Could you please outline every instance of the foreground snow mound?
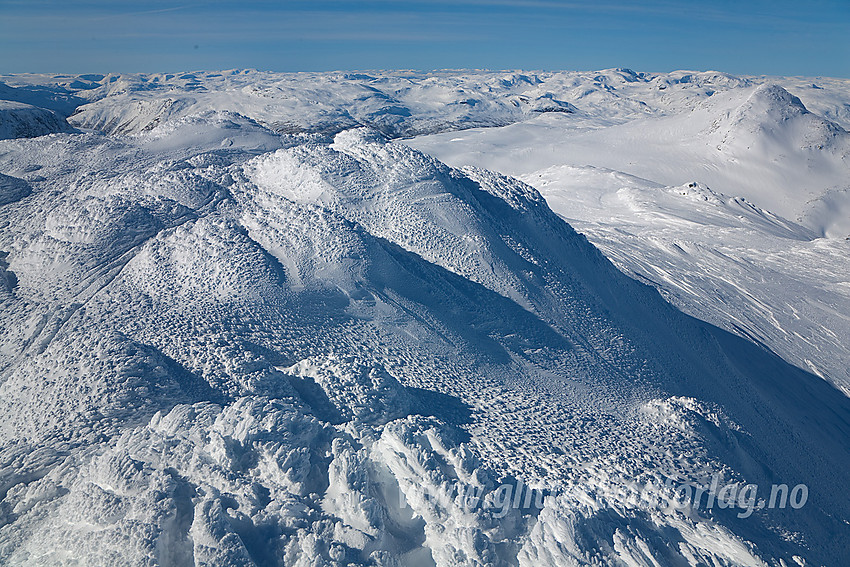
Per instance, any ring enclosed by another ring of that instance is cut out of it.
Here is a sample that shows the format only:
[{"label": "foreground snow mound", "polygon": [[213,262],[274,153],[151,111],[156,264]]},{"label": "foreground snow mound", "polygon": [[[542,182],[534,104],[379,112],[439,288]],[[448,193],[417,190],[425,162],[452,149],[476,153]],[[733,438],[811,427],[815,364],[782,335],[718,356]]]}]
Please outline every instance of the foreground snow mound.
[{"label": "foreground snow mound", "polygon": [[59,132],[69,132],[74,130],[64,119],[52,111],[23,103],[4,100],[0,100],[0,140],[14,138],[31,138]]},{"label": "foreground snow mound", "polygon": [[[0,326],[0,563],[16,565],[517,565],[646,564],[790,565],[796,555],[816,563],[839,565],[846,546],[850,504],[837,498],[848,479],[850,408],[844,395],[752,343],[681,314],[651,289],[626,277],[549,208],[539,193],[519,181],[481,169],[458,170],[364,128],[325,135],[280,135],[241,114],[216,112],[184,117],[128,137],[74,134],[0,142],[0,163],[14,194],[0,209]],[[670,505],[678,486],[709,487],[714,474],[733,484],[805,483],[810,491],[807,505],[799,509],[711,509]],[[702,186],[694,195],[718,198]]]}]

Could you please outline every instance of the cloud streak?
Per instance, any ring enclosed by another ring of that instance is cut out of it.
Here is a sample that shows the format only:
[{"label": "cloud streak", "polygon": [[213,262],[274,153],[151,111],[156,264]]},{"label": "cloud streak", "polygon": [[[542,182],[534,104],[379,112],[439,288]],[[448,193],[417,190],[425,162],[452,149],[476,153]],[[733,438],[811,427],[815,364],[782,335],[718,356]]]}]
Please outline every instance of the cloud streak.
[{"label": "cloud streak", "polygon": [[199,6],[196,4],[186,4],[188,5],[177,6],[157,9],[117,13],[100,16],[96,16],[91,18],[92,21],[102,21],[106,20],[140,16],[155,15],[191,9]]}]

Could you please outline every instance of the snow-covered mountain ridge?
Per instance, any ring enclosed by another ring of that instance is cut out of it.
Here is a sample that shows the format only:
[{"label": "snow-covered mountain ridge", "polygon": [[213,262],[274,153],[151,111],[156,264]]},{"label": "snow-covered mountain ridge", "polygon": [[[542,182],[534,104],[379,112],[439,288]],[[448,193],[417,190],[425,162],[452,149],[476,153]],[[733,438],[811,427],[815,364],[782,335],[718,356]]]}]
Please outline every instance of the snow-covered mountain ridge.
[{"label": "snow-covered mountain ridge", "polygon": [[[3,313],[0,370],[0,565],[802,565],[842,565],[850,542],[848,484],[850,400],[833,386],[746,339],[688,316],[667,303],[654,288],[630,279],[562,218],[572,203],[581,208],[600,182],[612,183],[627,218],[675,219],[691,210],[692,222],[736,222],[763,236],[810,244],[816,236],[812,229],[695,183],[671,188],[608,170],[557,165],[588,189],[569,198],[482,168],[454,168],[385,136],[487,125],[578,120],[584,128],[628,123],[638,112],[664,118],[717,88],[755,88],[746,81],[718,74],[653,76],[614,71],[576,76],[572,90],[542,86],[529,74],[436,75],[434,89],[473,79],[490,88],[533,90],[570,112],[532,112],[504,100],[453,115],[455,107],[437,99],[405,116],[376,108],[373,129],[358,127],[367,115],[334,76],[310,75],[317,86],[286,114],[276,98],[260,111],[243,103],[248,82],[261,91],[271,75],[240,74],[237,94],[215,85],[230,75],[160,78],[185,84],[134,90],[137,79],[68,78],[63,90],[95,100],[69,119],[81,129],[108,129],[0,141],[0,297]],[[806,506],[750,510],[660,506],[678,486],[709,486],[712,478],[760,487],[765,498],[772,484],[809,487]],[[521,483],[544,495],[540,506],[504,506],[502,488]],[[616,91],[634,83],[663,92],[650,110]],[[190,105],[164,107],[137,101],[157,89]],[[311,96],[327,106],[294,127],[279,127],[310,105]],[[428,83],[428,76],[385,75],[346,81]],[[43,78],[7,79],[17,88],[34,88]],[[482,505],[469,508],[456,495],[480,493]],[[579,98],[582,80],[597,86]]]},{"label": "snow-covered mountain ridge", "polygon": [[19,101],[25,97],[33,104],[71,115],[73,125],[105,132],[124,134],[148,129],[163,121],[210,110],[236,111],[278,131],[335,132],[357,126],[368,126],[391,136],[405,136],[481,126],[505,125],[546,114],[570,115],[590,126],[627,122],[637,117],[676,114],[713,95],[767,83],[804,88],[803,100],[810,110],[846,128],[850,122],[850,114],[841,96],[834,95],[847,85],[840,79],[788,79],[768,77],[740,78],[716,72],[637,73],[624,68],[595,72],[502,72],[478,71],[339,73],[274,73],[249,70],[168,74],[105,75],[0,75],[0,98]]},{"label": "snow-covered mountain ridge", "polygon": [[453,165],[484,167],[520,178],[540,190],[554,210],[579,229],[623,269],[659,287],[671,300],[689,313],[764,344],[801,368],[807,368],[850,393],[850,350],[842,337],[850,333],[847,256],[850,229],[850,138],[843,109],[847,109],[846,83],[839,80],[769,78],[690,98],[690,106],[658,116],[635,116],[629,121],[592,127],[567,120],[536,119],[502,127],[423,136],[406,142]]}]

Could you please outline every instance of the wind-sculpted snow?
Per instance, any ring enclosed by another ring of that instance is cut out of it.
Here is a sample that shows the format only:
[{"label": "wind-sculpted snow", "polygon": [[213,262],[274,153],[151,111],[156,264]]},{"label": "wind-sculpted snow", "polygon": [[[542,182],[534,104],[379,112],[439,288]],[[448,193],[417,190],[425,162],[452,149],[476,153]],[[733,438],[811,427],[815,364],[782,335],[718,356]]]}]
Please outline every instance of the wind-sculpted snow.
[{"label": "wind-sculpted snow", "polygon": [[[102,101],[76,115],[130,136],[79,133],[0,141],[0,302],[0,564],[19,565],[744,565],[842,564],[848,546],[850,401],[840,391],[747,340],[680,313],[651,288],[628,278],[556,214],[532,186],[481,168],[455,169],[367,128],[347,129],[333,112],[333,128],[291,128],[339,133],[289,133],[240,103],[243,90],[225,105],[216,81],[267,93],[258,73],[159,77],[193,94],[200,109],[134,105],[163,88],[151,78],[87,78],[85,92]],[[624,114],[643,107],[616,92],[631,85],[668,91],[668,111],[709,89],[736,89],[747,82],[717,74],[656,77],[621,71],[572,77],[597,84],[593,92],[553,98],[621,109]],[[678,488],[691,484],[707,489],[717,477],[729,486],[757,485],[764,499],[773,483],[808,486],[806,506],[758,509],[739,499],[730,509],[672,505]],[[807,243],[808,229],[699,185],[667,191],[671,204],[687,198],[697,217],[713,208],[736,210],[758,228]],[[472,81],[526,93],[544,80],[521,74],[415,77],[396,75],[312,81],[335,87],[314,95],[339,113],[334,97],[353,83],[443,85]],[[398,122],[380,105],[373,112],[408,129],[433,122],[427,107]],[[641,186],[622,195],[629,204],[649,198]],[[470,113],[439,129],[471,125]],[[492,106],[481,115],[502,120]],[[322,125],[313,113],[304,122]]]},{"label": "wind-sculpted snow", "polygon": [[0,174],[0,206],[9,204],[19,200],[27,196],[31,193],[31,189],[27,183],[21,179],[5,175]]}]

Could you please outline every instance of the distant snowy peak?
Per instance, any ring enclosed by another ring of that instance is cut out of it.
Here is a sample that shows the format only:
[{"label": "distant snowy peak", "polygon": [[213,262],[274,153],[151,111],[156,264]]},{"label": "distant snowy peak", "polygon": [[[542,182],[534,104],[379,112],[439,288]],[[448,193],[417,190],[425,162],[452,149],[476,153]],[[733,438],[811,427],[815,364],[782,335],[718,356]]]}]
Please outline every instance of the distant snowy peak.
[{"label": "distant snowy peak", "polygon": [[122,135],[151,130],[170,119],[185,116],[181,111],[191,108],[195,101],[190,98],[177,98],[168,97],[164,98],[144,99],[132,101],[128,108],[119,114],[113,112],[85,111],[72,115],[69,119],[72,123],[84,128],[108,133],[114,135]]},{"label": "distant snowy peak", "polygon": [[742,116],[748,113],[755,113],[762,112],[777,119],[788,119],[808,113],[807,109],[799,98],[793,95],[779,85],[767,83],[757,86],[748,98],[746,103],[738,109],[738,115]]},{"label": "distant snowy peak", "polygon": [[660,86],[665,85],[692,85],[707,88],[713,88],[717,90],[724,89],[744,88],[752,85],[752,81],[746,78],[737,77],[731,74],[714,71],[697,72],[687,71],[675,71],[667,74],[663,74],[652,77],[652,81]]},{"label": "distant snowy peak", "polygon": [[842,144],[844,149],[849,148],[847,133],[842,127],[809,111],[800,99],[777,84],[763,84],[754,88],[742,104],[727,112],[726,116],[714,122],[710,131],[716,136],[721,137],[720,145],[734,149],[749,149],[755,145],[772,143],[791,144],[798,149],[819,150],[832,147],[836,144]]},{"label": "distant snowy peak", "polygon": [[53,133],[70,132],[74,129],[62,118],[53,111],[14,101],[0,100],[0,139],[31,138]]},{"label": "distant snowy peak", "polygon": [[546,93],[533,98],[522,95],[515,97],[518,106],[527,108],[531,112],[541,113],[550,112],[557,112],[574,113],[579,110],[573,105],[564,101],[556,99],[554,93]]}]

